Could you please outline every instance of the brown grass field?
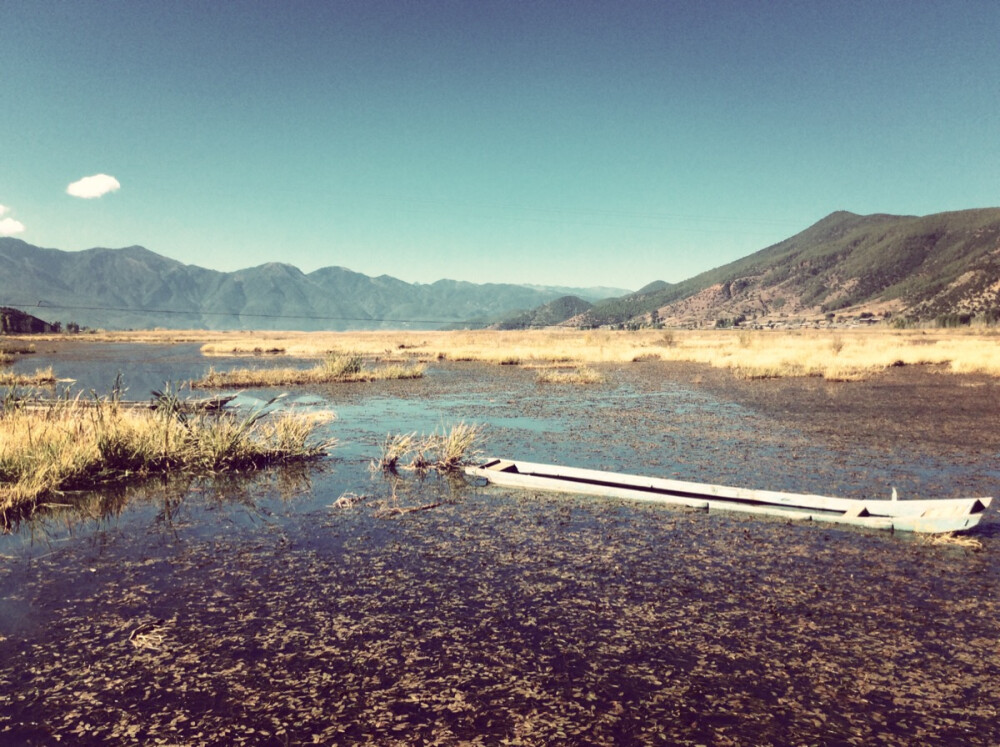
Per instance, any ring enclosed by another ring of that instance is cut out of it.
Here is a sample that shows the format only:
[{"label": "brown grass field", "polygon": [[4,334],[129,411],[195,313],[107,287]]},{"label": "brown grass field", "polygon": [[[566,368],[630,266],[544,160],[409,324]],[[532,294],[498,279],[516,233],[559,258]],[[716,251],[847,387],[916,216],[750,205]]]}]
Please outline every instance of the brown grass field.
[{"label": "brown grass field", "polygon": [[304,358],[321,358],[348,351],[385,362],[477,361],[527,365],[551,363],[596,364],[656,360],[694,362],[730,370],[737,377],[747,379],[811,376],[832,380],[857,380],[871,377],[893,365],[935,365],[948,372],[1000,375],[1000,332],[993,329],[951,329],[897,330],[880,327],[867,329],[825,330],[655,330],[625,331],[556,329],[520,331],[447,331],[269,332],[154,331],[109,333],[87,337],[103,341],[156,342],[201,342],[204,355],[262,354],[267,353]]}]

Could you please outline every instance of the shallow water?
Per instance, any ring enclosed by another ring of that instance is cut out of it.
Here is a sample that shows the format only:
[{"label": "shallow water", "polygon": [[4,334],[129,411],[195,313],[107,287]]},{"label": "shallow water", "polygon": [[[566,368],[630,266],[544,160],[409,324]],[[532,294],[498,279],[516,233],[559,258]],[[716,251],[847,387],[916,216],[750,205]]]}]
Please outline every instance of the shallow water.
[{"label": "shallow water", "polygon": [[[959,463],[863,444],[836,450],[745,407],[674,379],[657,363],[608,368],[609,384],[595,387],[538,386],[529,369],[443,363],[419,381],[313,387],[288,393],[279,406],[336,411],[327,433],[340,440],[330,457],[305,470],[276,470],[212,481],[158,480],[89,498],[83,512],[52,513],[0,538],[0,743],[172,743],[215,744],[500,742],[503,738],[527,744],[996,744],[1000,739],[996,626],[1000,588],[1000,525],[994,519],[976,534],[983,550],[931,545],[914,537],[481,487],[456,478],[372,475],[367,468],[386,433],[438,431],[461,421],[486,425],[485,450],[494,455],[758,487],[851,495],[926,495],[991,494],[1000,480],[995,454],[972,454]],[[51,355],[56,372],[95,390],[121,367],[132,398],[227,361],[200,359],[195,345],[91,347]],[[241,392],[238,405],[251,408],[280,392]],[[348,492],[359,499],[350,509],[332,505]]]}]

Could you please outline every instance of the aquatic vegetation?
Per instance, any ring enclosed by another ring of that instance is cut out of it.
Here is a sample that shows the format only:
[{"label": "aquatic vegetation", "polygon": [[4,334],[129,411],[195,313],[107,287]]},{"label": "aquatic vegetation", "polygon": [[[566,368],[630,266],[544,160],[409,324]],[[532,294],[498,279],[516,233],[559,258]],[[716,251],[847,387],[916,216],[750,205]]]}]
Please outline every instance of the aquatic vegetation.
[{"label": "aquatic vegetation", "polygon": [[[0,709],[0,731],[10,743],[40,743],[38,723],[50,742],[200,744],[207,732],[235,745],[278,744],[689,744],[996,744],[999,733],[991,687],[999,660],[993,626],[999,606],[988,552],[977,556],[978,583],[940,583],[965,567],[950,553],[888,537],[842,537],[836,532],[800,532],[779,522],[741,521],[707,522],[698,514],[641,506],[538,498],[449,501],[443,484],[419,489],[419,506],[400,493],[400,503],[329,510],[320,529],[313,514],[266,526],[253,535],[231,531],[218,512],[208,512],[218,530],[206,537],[181,529],[184,542],[146,551],[144,536],[114,544],[97,559],[83,548],[45,574],[20,574],[1,588],[5,594],[47,598],[39,633],[7,640],[0,663],[0,684],[12,707]],[[74,594],[52,592],[79,584]]]},{"label": "aquatic vegetation", "polygon": [[962,534],[950,533],[938,534],[921,536],[920,541],[930,545],[957,547],[978,552],[984,550],[982,542],[979,538]]},{"label": "aquatic vegetation", "polygon": [[326,357],[320,364],[309,369],[286,368],[258,369],[239,368],[226,371],[217,371],[213,368],[201,379],[190,382],[191,388],[237,388],[283,386],[345,382],[363,382],[422,378],[425,372],[425,366],[421,364],[402,365],[398,364],[369,368],[364,367],[362,355],[353,353],[335,353]]},{"label": "aquatic vegetation", "polygon": [[607,380],[603,374],[591,368],[583,366],[574,370],[565,371],[553,369],[540,370],[537,376],[538,383],[570,384],[586,385],[603,383]]},{"label": "aquatic vegetation", "polygon": [[9,341],[0,342],[0,365],[13,363],[20,355],[34,354],[36,349],[34,344],[26,344]]},{"label": "aquatic vegetation", "polygon": [[[363,459],[339,459],[330,471],[298,466],[316,482],[289,510],[275,511],[271,489],[250,488],[262,510],[256,522],[211,480],[198,480],[160,516],[130,495],[136,511],[58,544],[0,547],[0,593],[0,701],[0,732],[9,743],[452,744],[1000,744],[995,689],[1000,534],[995,525],[978,535],[984,551],[926,546],[906,538],[693,512],[607,500],[480,490],[472,480],[405,471],[414,451],[400,460],[402,477],[367,474],[367,464],[386,431],[428,427],[462,417],[494,423],[489,451],[633,465],[641,461],[666,474],[743,474],[763,488],[803,479],[808,490],[839,481],[867,490],[909,471],[920,455],[938,454],[900,488],[910,498],[923,479],[978,489],[994,485],[993,381],[964,381],[915,369],[896,369],[906,386],[893,387],[899,431],[874,426],[884,387],[826,387],[808,379],[745,386],[718,369],[630,363],[612,367],[617,387],[542,389],[527,372],[457,364],[430,397],[418,386],[387,399],[376,386],[336,398],[364,414]],[[730,397],[769,397],[773,419]],[[698,375],[717,388],[672,395]],[[966,434],[961,441],[942,428],[942,409]],[[255,472],[255,480],[279,480],[282,469]],[[836,407],[823,408],[832,388],[839,395]]]},{"label": "aquatic vegetation", "polygon": [[5,341],[0,344],[0,354],[11,355],[24,355],[36,353],[36,346],[31,343],[27,343],[12,341]]},{"label": "aquatic vegetation", "polygon": [[420,472],[435,469],[445,474],[459,470],[463,465],[476,461],[481,454],[479,447],[483,437],[483,427],[477,424],[467,424],[463,422],[453,426],[446,432],[420,436],[415,433],[403,434],[388,434],[380,446],[380,457],[371,461],[371,470],[395,474],[407,456],[413,455],[406,468]]},{"label": "aquatic vegetation", "polygon": [[483,429],[481,425],[474,424],[470,425],[463,422],[454,426],[445,434],[431,437],[431,451],[437,455],[433,465],[440,471],[445,472],[457,471],[461,465],[477,459],[481,454],[478,447],[482,439]]},{"label": "aquatic vegetation", "polygon": [[333,446],[333,441],[314,441],[315,420],[291,414],[267,415],[257,412],[242,416],[229,413],[191,413],[169,405],[171,398],[164,398],[168,405],[153,409],[128,407],[118,399],[118,389],[111,398],[93,401],[77,399],[52,402],[45,406],[6,408],[0,418],[0,512],[28,507],[67,491],[82,490],[131,477],[175,472],[211,473],[258,468],[272,464],[300,461],[320,456]]},{"label": "aquatic vegetation", "polygon": [[350,508],[366,500],[368,496],[348,491],[342,494],[334,503],[330,505],[330,508],[334,508],[343,509]]},{"label": "aquatic vegetation", "polygon": [[323,362],[322,367],[325,373],[332,378],[336,379],[345,378],[356,376],[362,372],[363,368],[363,357],[355,353],[333,353],[325,358]]},{"label": "aquatic vegetation", "polygon": [[388,434],[380,446],[380,455],[378,459],[372,461],[371,466],[372,471],[382,471],[388,473],[395,473],[398,469],[400,461],[413,450],[416,439],[416,433],[409,434]]},{"label": "aquatic vegetation", "polygon": [[694,362],[731,370],[742,378],[783,378],[809,376],[841,381],[869,378],[894,365],[940,365],[944,371],[1000,376],[1000,342],[990,330],[920,329],[899,330],[881,327],[865,329],[817,329],[593,330],[564,329],[513,331],[482,330],[468,331],[423,331],[418,339],[399,332],[273,333],[239,337],[245,333],[232,333],[223,341],[206,343],[201,350],[206,354],[244,352],[268,345],[284,348],[289,356],[317,356],[333,349],[351,348],[367,356],[380,357],[403,348],[413,360],[480,361],[490,363],[518,360],[524,365],[558,361],[585,363],[647,361],[657,356],[664,361]]},{"label": "aquatic vegetation", "polygon": [[47,386],[56,384],[56,379],[52,367],[48,367],[44,369],[38,369],[32,374],[26,374],[8,371],[0,372],[0,386]]}]

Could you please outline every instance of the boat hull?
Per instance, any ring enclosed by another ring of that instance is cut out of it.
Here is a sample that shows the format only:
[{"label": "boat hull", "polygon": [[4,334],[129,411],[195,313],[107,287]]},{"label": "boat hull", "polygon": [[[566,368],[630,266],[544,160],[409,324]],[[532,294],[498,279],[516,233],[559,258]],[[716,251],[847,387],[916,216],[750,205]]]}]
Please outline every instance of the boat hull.
[{"label": "boat hull", "polygon": [[978,525],[991,506],[993,498],[987,497],[928,500],[896,500],[856,499],[741,488],[510,460],[492,459],[481,465],[467,468],[466,473],[500,486],[655,502],[711,511],[725,511],[774,516],[795,520],[845,524],[873,529],[928,533],[942,533],[966,531]]}]

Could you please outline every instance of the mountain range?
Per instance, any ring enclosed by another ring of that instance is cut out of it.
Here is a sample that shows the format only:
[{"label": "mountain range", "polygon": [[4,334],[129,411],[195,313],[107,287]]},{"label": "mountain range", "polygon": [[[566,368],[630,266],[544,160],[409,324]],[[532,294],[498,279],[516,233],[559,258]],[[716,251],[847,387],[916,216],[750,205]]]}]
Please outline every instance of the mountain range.
[{"label": "mountain range", "polygon": [[700,326],[747,322],[774,323],[795,319],[853,315],[923,321],[952,317],[997,321],[1000,316],[1000,207],[939,213],[927,216],[859,215],[844,211],[835,212],[798,234],[748,256],[675,284],[657,281],[632,294],[597,302],[593,307],[561,323],[578,326],[664,324],[670,326]]},{"label": "mountain range", "polygon": [[77,252],[41,248],[10,237],[0,239],[0,305],[25,309],[49,322],[59,320],[93,328],[121,329],[134,328],[271,329],[331,330],[453,326],[471,318],[494,318],[545,304],[569,293],[594,300],[627,292],[616,288],[577,288],[471,283],[444,279],[430,284],[413,284],[385,275],[372,277],[340,267],[324,267],[308,274],[289,264],[272,263],[233,272],[222,272],[180,263],[139,246],[116,249],[95,248]]},{"label": "mountain range", "polygon": [[270,263],[229,273],[183,264],[138,246],[70,252],[40,248],[12,238],[0,238],[0,306],[26,308],[40,318],[103,328],[305,329],[451,328],[471,325],[513,328],[561,325],[586,327],[663,325],[692,327],[747,323],[768,324],[794,320],[856,316],[924,321],[944,318],[1000,320],[1000,207],[939,213],[927,216],[861,215],[839,210],[789,239],[676,284],[655,280],[634,293],[612,288],[575,288],[476,283],[447,280],[415,285],[386,275],[371,277],[340,267],[326,267],[307,274],[288,264]]}]

